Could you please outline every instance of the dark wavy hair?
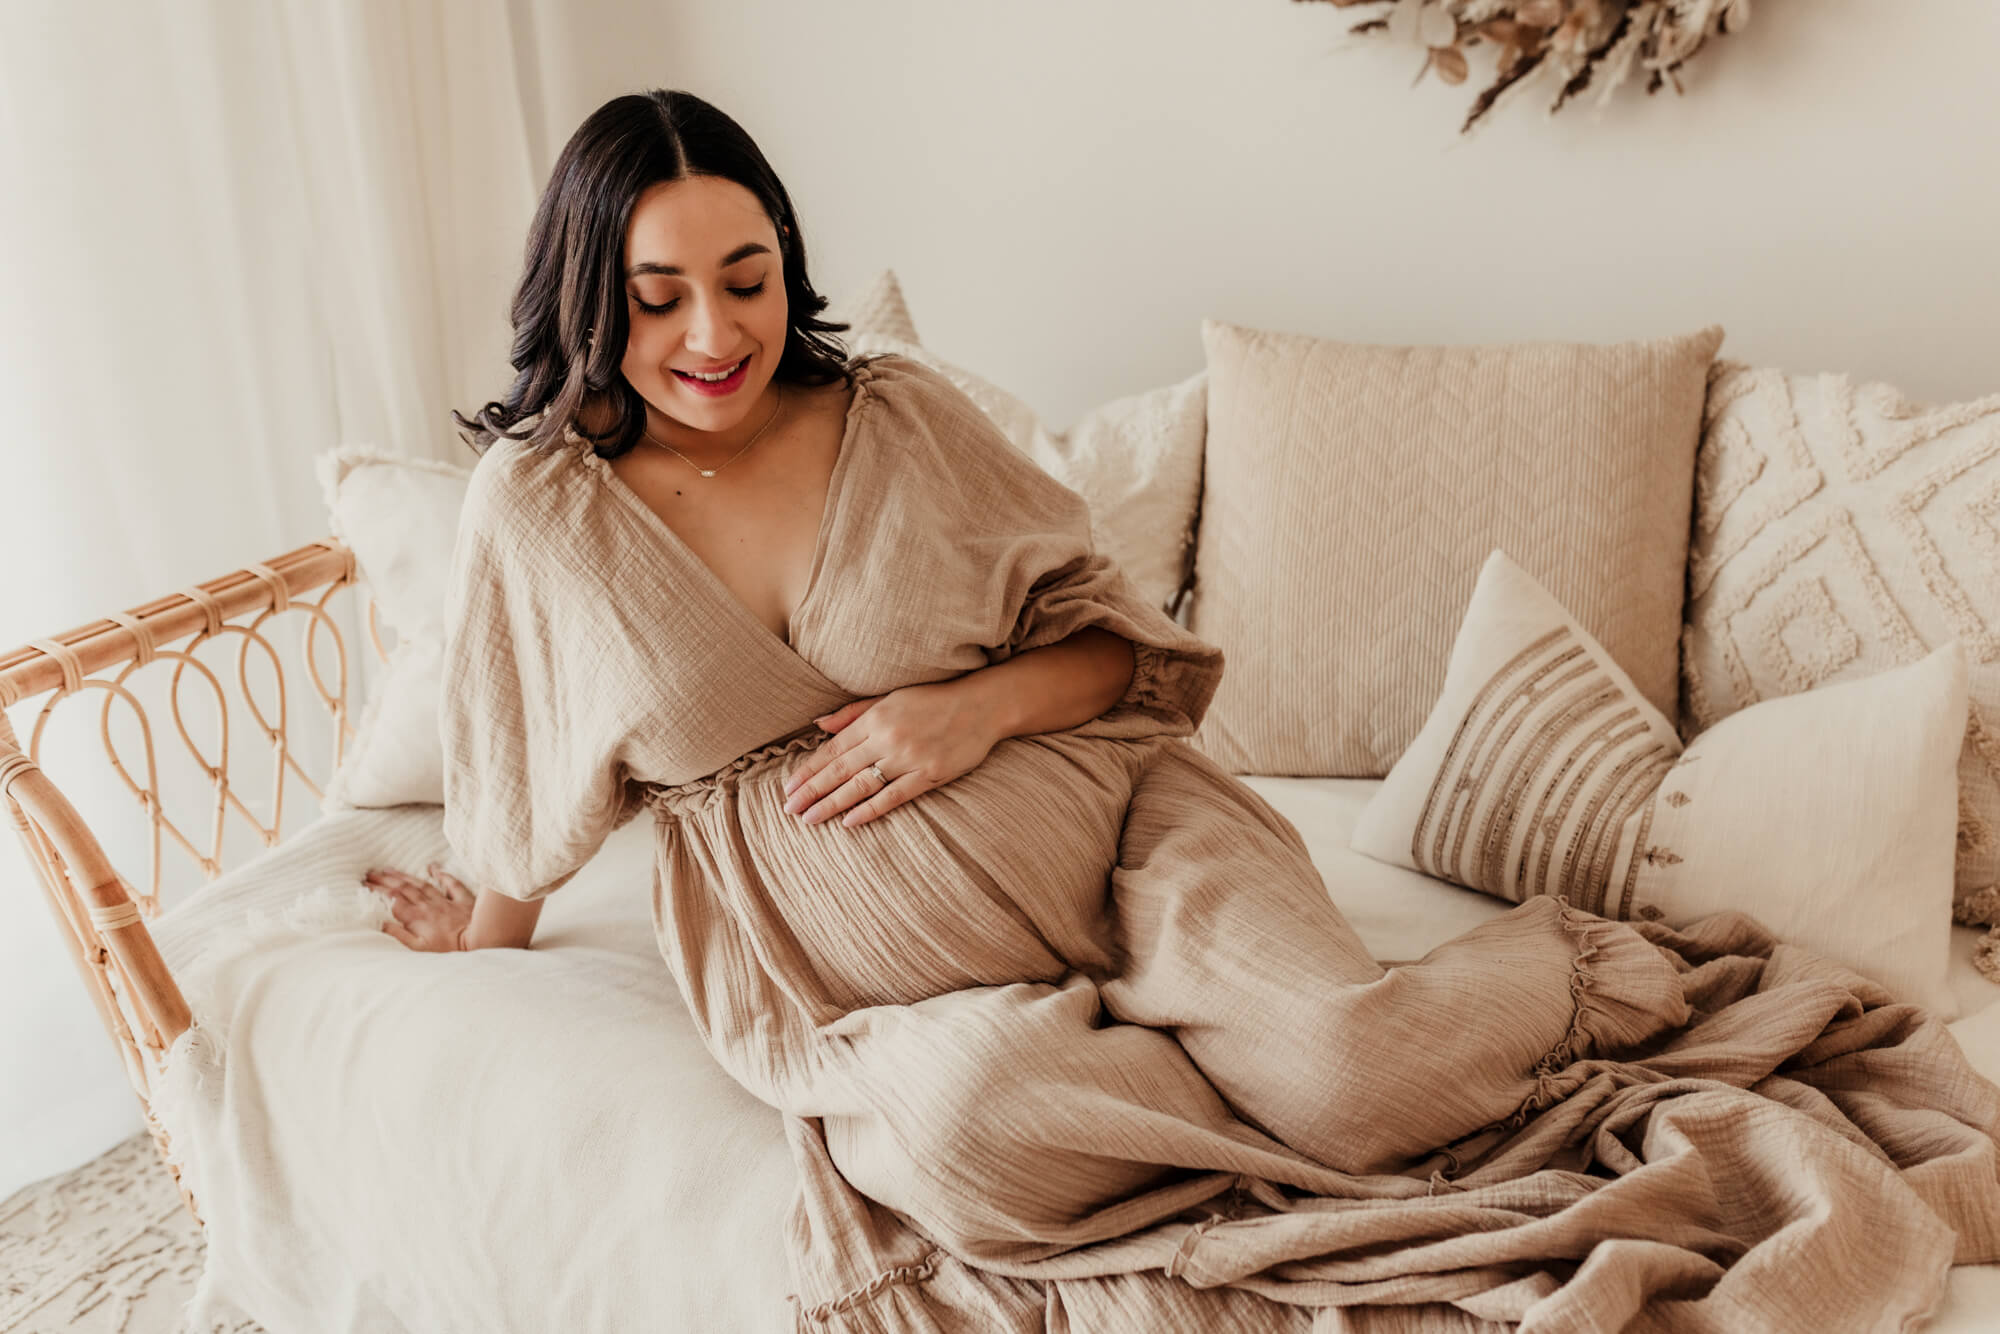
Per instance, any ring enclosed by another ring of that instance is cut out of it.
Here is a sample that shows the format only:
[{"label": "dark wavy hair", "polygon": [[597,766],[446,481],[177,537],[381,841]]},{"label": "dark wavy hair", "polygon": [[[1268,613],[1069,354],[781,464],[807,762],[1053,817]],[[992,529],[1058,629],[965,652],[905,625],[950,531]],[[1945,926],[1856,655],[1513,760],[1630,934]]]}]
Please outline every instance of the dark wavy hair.
[{"label": "dark wavy hair", "polygon": [[[514,335],[509,361],[517,373],[504,398],[453,420],[475,452],[482,454],[497,437],[523,440],[540,449],[572,430],[592,443],[599,455],[610,458],[636,445],[646,421],[644,401],[619,371],[629,326],[622,253],[630,214],[641,194],[655,184],[698,175],[726,178],[747,188],[760,200],[778,235],[790,327],[773,379],[807,385],[854,381],[845,349],[836,336],[850,326],[819,319],[828,302],[809,282],[804,234],[785,188],[753,140],[736,121],[700,97],[679,90],[654,90],[616,97],[593,112],[574,133],[556,160],[529,229],[523,272],[510,308]],[[612,406],[608,432],[586,432],[578,415],[598,403]]]}]

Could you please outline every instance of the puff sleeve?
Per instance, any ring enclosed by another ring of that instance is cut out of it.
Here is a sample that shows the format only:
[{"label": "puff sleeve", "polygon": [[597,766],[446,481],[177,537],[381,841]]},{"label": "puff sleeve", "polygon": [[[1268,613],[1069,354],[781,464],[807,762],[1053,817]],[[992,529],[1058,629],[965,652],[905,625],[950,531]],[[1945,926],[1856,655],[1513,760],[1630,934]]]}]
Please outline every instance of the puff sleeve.
[{"label": "puff sleeve", "polygon": [[937,443],[950,484],[945,488],[950,554],[939,553],[962,578],[946,580],[942,569],[930,572],[943,586],[982,590],[974,602],[984,609],[989,632],[983,646],[989,664],[1056,642],[1088,626],[1102,627],[1132,643],[1135,668],[1128,690],[1105,713],[1069,731],[1076,735],[1123,739],[1194,734],[1223,676],[1223,651],[1196,636],[1142,597],[1120,567],[1096,546],[1087,502],[1014,447],[974,403],[940,374],[909,362],[910,378],[928,383],[927,432]]},{"label": "puff sleeve", "polygon": [[475,470],[456,534],[446,606],[440,723],[444,760],[444,829],[458,872],[471,888],[536,901],[565,883],[591,858],[609,834],[643,807],[642,788],[631,780],[622,760],[624,730],[614,702],[590,687],[595,635],[589,616],[600,600],[564,588],[560,524],[539,517],[508,478],[510,442],[496,442]]}]

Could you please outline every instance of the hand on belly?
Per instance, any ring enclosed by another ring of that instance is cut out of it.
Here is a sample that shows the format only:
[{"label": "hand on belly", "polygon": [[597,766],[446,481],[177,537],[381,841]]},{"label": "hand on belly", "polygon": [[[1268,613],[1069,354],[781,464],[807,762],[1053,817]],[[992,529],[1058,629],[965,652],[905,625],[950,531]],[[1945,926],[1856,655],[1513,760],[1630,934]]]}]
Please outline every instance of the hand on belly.
[{"label": "hand on belly", "polygon": [[786,811],[783,775],[777,767],[742,784],[734,812],[743,838],[733,853],[748,863],[748,892],[789,930],[836,1005],[908,1003],[968,986],[1056,980],[1070,970],[1109,967],[1106,892],[1130,791],[1130,764],[1122,743],[1052,735],[1002,740],[978,766],[946,786],[925,792],[875,820],[849,827],[832,820],[807,826]]}]

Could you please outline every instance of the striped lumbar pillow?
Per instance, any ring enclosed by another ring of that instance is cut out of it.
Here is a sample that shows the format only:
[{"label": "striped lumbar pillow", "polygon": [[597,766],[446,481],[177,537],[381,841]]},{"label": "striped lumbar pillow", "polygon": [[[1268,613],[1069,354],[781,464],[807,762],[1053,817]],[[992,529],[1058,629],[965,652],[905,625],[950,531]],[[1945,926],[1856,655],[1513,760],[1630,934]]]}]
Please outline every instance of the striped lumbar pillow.
[{"label": "striped lumbar pillow", "polygon": [[1442,697],[1357,823],[1352,846],[1366,855],[1509,900],[1550,893],[1603,917],[1660,919],[1677,926],[1725,908],[1749,913],[1780,938],[1845,964],[1905,999],[1955,1014],[1946,982],[1955,849],[1956,762],[1967,711],[1964,656],[1956,642],[1895,671],[1752,706],[1723,721],[1688,747],[1591,635],[1534,579],[1497,550],[1484,565],[1452,651]]}]

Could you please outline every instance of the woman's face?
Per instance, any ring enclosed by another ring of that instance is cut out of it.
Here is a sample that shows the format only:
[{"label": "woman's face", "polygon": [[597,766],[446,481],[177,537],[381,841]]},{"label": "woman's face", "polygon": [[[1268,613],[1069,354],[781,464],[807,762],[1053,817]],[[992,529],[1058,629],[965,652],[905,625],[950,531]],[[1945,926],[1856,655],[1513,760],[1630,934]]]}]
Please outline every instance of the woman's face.
[{"label": "woman's face", "polygon": [[[628,223],[624,254],[629,331],[621,368],[626,379],[653,408],[651,429],[662,438],[674,434],[671,423],[699,432],[727,432],[740,425],[761,426],[767,416],[766,400],[788,333],[788,310],[776,230],[754,193],[737,183],[720,177],[692,176],[651,186],[635,204]],[[719,383],[695,377],[728,371]]]}]

